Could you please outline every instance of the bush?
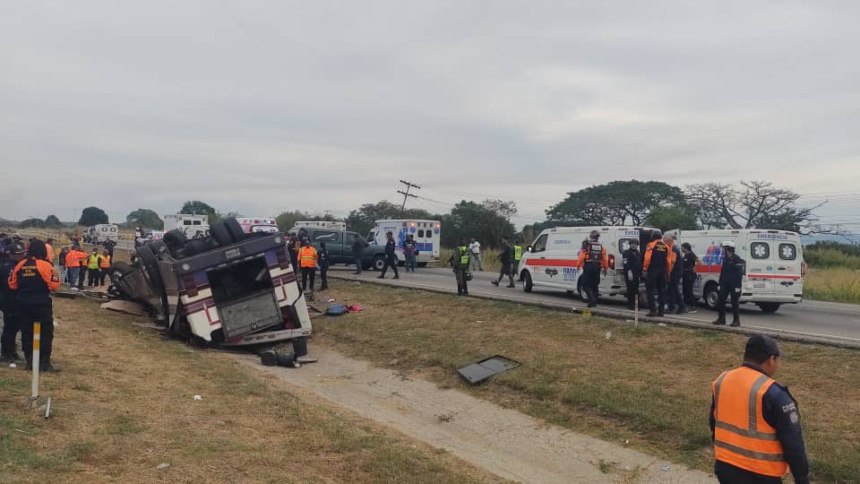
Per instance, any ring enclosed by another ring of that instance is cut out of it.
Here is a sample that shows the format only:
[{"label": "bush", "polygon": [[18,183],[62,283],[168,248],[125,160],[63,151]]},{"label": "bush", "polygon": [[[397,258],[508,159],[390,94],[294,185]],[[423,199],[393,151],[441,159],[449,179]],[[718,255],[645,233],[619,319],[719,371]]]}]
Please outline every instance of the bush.
[{"label": "bush", "polygon": [[841,249],[832,247],[816,247],[816,245],[808,246],[804,252],[804,258],[810,267],[819,268],[841,268],[860,269],[860,254],[856,255],[852,255]]}]

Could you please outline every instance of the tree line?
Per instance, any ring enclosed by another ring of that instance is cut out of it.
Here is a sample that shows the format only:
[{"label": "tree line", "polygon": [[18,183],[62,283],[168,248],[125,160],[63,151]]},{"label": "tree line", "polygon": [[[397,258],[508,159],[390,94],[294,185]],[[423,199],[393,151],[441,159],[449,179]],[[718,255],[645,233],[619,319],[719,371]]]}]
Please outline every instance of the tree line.
[{"label": "tree line", "polygon": [[[449,247],[474,237],[487,247],[497,247],[501,237],[517,238],[528,244],[542,229],[559,226],[600,226],[623,225],[656,227],[665,230],[678,228],[683,229],[752,228],[786,230],[805,233],[818,232],[814,210],[820,206],[798,207],[799,194],[764,181],[742,181],[736,185],[715,183],[692,184],[682,188],[658,181],[620,180],[568,192],[566,198],[547,209],[545,221],[525,226],[518,234],[511,220],[517,213],[516,202],[497,199],[479,201],[461,200],[447,213],[432,212],[421,208],[401,209],[399,205],[386,200],[362,204],[342,219],[338,219],[330,214],[319,215],[298,210],[286,211],[275,216],[278,226],[286,232],[298,220],[343,220],[349,229],[363,235],[368,233],[377,219],[404,218],[438,220],[442,223],[442,245]],[[128,214],[125,221],[126,226],[160,230],[164,223],[156,212],[150,209],[140,208]],[[193,200],[185,202],[177,213],[207,215],[211,223],[230,216],[242,216],[236,212],[221,212],[205,202]],[[107,214],[97,207],[86,207],[77,223],[86,226],[109,222]],[[27,219],[21,226],[46,227],[61,226],[59,219],[52,215],[45,219]]]}]

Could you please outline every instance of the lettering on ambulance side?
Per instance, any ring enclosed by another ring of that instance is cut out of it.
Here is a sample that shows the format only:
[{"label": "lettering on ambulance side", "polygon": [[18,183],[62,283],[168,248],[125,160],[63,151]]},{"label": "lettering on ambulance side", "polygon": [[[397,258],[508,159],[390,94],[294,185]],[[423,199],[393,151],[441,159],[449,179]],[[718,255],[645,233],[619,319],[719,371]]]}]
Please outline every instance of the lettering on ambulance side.
[{"label": "lettering on ambulance side", "polygon": [[574,282],[577,280],[579,273],[579,268],[564,267],[562,268],[563,280],[565,282]]}]

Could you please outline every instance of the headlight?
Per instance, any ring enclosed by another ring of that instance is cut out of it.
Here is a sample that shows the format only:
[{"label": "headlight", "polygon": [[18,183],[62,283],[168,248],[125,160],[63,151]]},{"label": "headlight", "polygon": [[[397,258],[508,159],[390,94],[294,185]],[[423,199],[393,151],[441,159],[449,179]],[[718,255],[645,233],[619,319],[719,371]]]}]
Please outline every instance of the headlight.
[{"label": "headlight", "polygon": [[184,271],[187,271],[191,269],[191,268],[190,264],[186,263],[184,263],[181,265],[181,269]]}]

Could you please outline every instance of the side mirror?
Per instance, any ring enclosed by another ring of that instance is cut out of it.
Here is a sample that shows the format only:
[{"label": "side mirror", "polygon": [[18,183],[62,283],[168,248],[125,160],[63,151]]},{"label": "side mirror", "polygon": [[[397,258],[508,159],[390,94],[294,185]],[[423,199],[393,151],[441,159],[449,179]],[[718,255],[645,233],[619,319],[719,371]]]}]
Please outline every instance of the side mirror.
[{"label": "side mirror", "polygon": [[526,250],[528,251],[526,252],[532,252],[533,250],[532,246],[528,246]]}]

